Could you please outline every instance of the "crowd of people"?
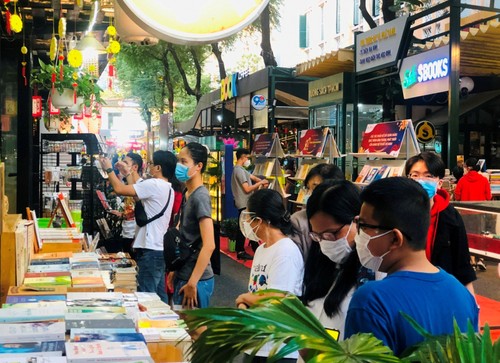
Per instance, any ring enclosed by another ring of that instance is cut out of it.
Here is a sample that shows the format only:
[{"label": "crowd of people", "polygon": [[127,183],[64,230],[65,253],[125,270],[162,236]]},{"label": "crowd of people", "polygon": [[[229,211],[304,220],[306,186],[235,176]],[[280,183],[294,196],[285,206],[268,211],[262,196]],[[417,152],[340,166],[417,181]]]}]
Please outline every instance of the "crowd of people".
[{"label": "crowd of people", "polygon": [[[423,339],[400,313],[408,314],[430,333],[436,335],[453,333],[453,319],[464,332],[469,321],[478,330],[478,309],[474,296],[473,281],[477,278],[471,262],[465,227],[460,215],[450,203],[450,196],[441,186],[446,166],[436,153],[424,152],[409,159],[405,166],[405,177],[392,177],[374,181],[362,190],[352,182],[346,180],[341,170],[333,164],[320,164],[310,170],[304,184],[310,193],[304,209],[291,214],[282,195],[278,192],[267,188],[268,181],[249,172],[250,150],[240,149],[236,151],[236,161],[231,184],[238,213],[241,233],[237,243],[238,258],[252,261],[247,291],[240,294],[235,303],[240,308],[248,308],[267,296],[281,295],[274,290],[296,295],[338,341],[360,332],[371,332],[397,354]],[[156,151],[146,171],[147,179],[140,175],[140,161],[130,155],[112,165],[108,158],[101,158],[102,167],[109,173],[109,181],[115,193],[132,199],[142,206],[150,223],[136,227],[132,246],[138,264],[138,290],[157,293],[165,301],[188,308],[208,308],[214,289],[214,274],[209,260],[215,246],[210,197],[201,180],[207,163],[208,151],[203,145],[193,142],[184,145],[177,156],[167,151]],[[196,251],[178,271],[165,271],[163,251],[163,236],[170,225],[178,228],[184,240],[197,247]],[[477,183],[476,161],[467,159],[465,176],[461,178],[460,196],[470,196],[466,182]],[[252,361],[265,362],[270,349],[265,345]],[[254,256],[248,256],[243,247],[246,240],[254,245]],[[292,353],[281,362],[294,362],[303,358]],[[130,244],[130,236],[126,235],[124,244]]]}]

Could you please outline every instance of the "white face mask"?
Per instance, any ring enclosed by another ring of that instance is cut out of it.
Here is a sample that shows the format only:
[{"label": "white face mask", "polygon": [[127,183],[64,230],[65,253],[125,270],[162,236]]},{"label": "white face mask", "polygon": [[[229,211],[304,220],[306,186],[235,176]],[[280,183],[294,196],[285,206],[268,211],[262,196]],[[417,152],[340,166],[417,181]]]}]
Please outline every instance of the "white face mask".
[{"label": "white face mask", "polygon": [[243,164],[244,167],[247,168],[251,165],[251,162],[248,158]]},{"label": "white face mask", "polygon": [[258,241],[261,239],[256,235],[256,231],[259,229],[260,225],[260,223],[254,230],[250,224],[250,222],[245,222],[242,222],[243,227],[242,232],[242,234],[247,238],[252,241]]},{"label": "white face mask", "polygon": [[392,230],[386,232],[375,236],[371,236],[366,233],[361,229],[355,238],[356,247],[360,262],[363,266],[376,272],[378,271],[383,261],[383,257],[385,257],[390,251],[390,250],[380,256],[374,256],[369,249],[368,245],[371,239],[379,238],[392,232]]},{"label": "white face mask", "polygon": [[346,236],[334,241],[323,240],[319,243],[321,251],[326,256],[332,261],[338,264],[345,262],[352,250],[348,242],[347,237],[350,232],[352,224],[351,224],[347,233]]}]

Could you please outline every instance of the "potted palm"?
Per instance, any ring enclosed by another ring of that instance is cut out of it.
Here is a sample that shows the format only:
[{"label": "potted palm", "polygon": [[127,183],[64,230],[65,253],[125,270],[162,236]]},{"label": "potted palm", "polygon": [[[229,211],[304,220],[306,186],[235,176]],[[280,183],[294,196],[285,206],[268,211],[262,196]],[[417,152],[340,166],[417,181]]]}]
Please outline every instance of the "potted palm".
[{"label": "potted palm", "polygon": [[235,245],[239,230],[239,222],[237,218],[228,218],[221,221],[221,229],[223,234],[228,237],[229,241],[228,246],[230,252],[235,252]]},{"label": "potted palm", "polygon": [[331,336],[311,312],[294,296],[288,296],[274,289],[274,293],[281,293],[285,297],[271,297],[262,300],[248,309],[224,308],[209,308],[185,311],[182,312],[190,331],[199,333],[190,349],[191,363],[230,362],[242,352],[249,351],[254,355],[265,343],[271,343],[273,348],[267,361],[272,363],[297,350],[302,350],[305,362],[312,363],[326,362],[367,363],[401,362],[405,363],[416,362],[451,363],[500,362],[500,340],[492,343],[489,327],[485,326],[483,334],[475,333],[471,325],[467,333],[461,333],[456,324],[454,334],[436,337],[430,335],[410,317],[404,314],[412,326],[424,337],[424,341],[404,352],[402,357],[395,356],[392,351],[371,334],[356,334],[343,341],[338,341]]},{"label": "potted palm", "polygon": [[100,104],[104,103],[101,96],[102,90],[97,84],[96,80],[90,73],[86,72],[79,68],[66,64],[57,66],[53,64],[46,64],[39,59],[39,68],[33,69],[31,76],[31,86],[43,90],[48,90],[52,105],[63,110],[68,114],[79,112],[84,105],[90,107],[93,101]]}]

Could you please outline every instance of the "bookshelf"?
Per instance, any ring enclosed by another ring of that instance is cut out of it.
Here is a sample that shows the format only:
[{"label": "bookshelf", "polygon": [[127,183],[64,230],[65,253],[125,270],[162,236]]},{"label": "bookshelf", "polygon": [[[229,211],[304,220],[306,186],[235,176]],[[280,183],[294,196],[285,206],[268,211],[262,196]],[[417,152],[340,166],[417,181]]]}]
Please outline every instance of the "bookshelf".
[{"label": "bookshelf", "polygon": [[253,175],[264,177],[270,180],[268,188],[276,190],[285,198],[288,198],[284,190],[285,176],[281,167],[279,159],[285,157],[280,141],[278,133],[268,133],[266,134],[258,134],[255,138],[251,153],[254,160],[255,167],[253,173]]},{"label": "bookshelf", "polygon": [[363,165],[354,182],[361,186],[365,186],[374,181],[382,178],[400,176],[404,175],[404,168],[407,159],[419,153],[420,151],[411,119],[402,120],[368,125],[364,133],[358,153],[352,153],[350,154],[359,159],[364,159],[364,162],[359,161],[358,165]]},{"label": "bookshelf", "polygon": [[[341,157],[337,144],[330,129],[326,127],[327,128],[321,128],[305,130],[301,130],[298,136],[299,140],[298,145],[298,154],[293,156],[299,160],[297,171],[294,177],[289,177],[290,179],[302,184],[310,170],[319,164],[330,163],[336,158]],[[297,196],[296,200],[289,200],[294,204],[304,205],[309,193],[302,187],[301,187]]]}]

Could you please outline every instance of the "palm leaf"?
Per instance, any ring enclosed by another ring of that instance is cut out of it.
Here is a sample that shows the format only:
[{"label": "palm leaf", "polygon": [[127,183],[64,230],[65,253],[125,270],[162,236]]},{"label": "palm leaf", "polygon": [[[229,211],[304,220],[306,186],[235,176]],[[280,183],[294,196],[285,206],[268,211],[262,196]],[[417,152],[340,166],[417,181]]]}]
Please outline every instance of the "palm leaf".
[{"label": "palm leaf", "polygon": [[[244,351],[251,351],[250,355],[255,355],[265,344],[270,343],[272,347],[269,357],[268,362],[273,362],[295,351],[307,349],[306,361],[311,363],[330,362],[400,362],[388,347],[383,346],[382,342],[370,334],[358,334],[340,343],[334,340],[310,311],[294,296],[264,298],[249,309],[221,308],[209,308],[185,311],[187,326],[192,330],[205,326],[207,328],[194,342],[190,349],[192,363],[229,362]],[[265,293],[278,292],[275,290],[266,290]]]}]

